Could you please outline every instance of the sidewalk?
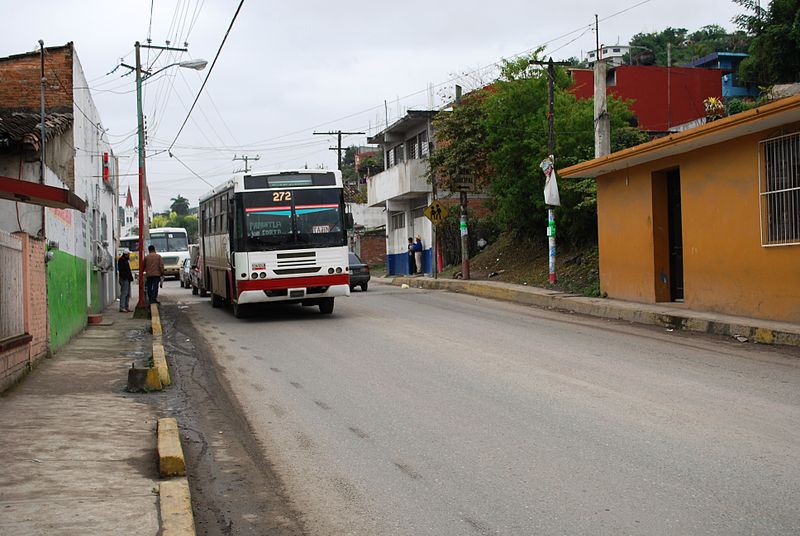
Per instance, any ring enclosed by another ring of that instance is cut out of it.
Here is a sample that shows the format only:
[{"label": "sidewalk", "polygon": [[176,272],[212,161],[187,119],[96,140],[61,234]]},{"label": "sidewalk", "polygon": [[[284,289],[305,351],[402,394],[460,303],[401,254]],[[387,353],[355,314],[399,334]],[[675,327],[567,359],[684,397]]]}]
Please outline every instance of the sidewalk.
[{"label": "sidewalk", "polygon": [[150,320],[134,320],[131,314],[118,313],[115,303],[103,313],[104,325],[87,327],[51,359],[44,360],[23,382],[0,399],[0,450],[4,465],[0,480],[0,534],[51,535],[156,535],[159,530],[156,434],[157,408],[143,400],[144,395],[125,393],[127,370],[135,360],[139,365],[149,357],[150,336],[146,331]]},{"label": "sidewalk", "polygon": [[424,277],[398,277],[391,278],[394,285],[406,284],[412,287],[445,290],[545,308],[578,313],[597,317],[719,335],[744,337],[751,342],[800,346],[800,324],[781,322],[690,310],[679,303],[648,304],[603,298],[590,298],[553,290],[494,281],[470,281]]}]

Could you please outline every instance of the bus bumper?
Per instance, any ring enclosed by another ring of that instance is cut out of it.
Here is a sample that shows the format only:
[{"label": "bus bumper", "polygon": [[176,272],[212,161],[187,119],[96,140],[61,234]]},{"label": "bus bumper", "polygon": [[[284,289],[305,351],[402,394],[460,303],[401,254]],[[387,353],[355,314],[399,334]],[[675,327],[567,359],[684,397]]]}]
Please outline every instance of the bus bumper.
[{"label": "bus bumper", "polygon": [[312,305],[316,300],[350,295],[349,280],[349,275],[344,274],[340,275],[305,278],[293,278],[262,280],[237,280],[237,303],[244,304],[275,302],[303,302]]}]

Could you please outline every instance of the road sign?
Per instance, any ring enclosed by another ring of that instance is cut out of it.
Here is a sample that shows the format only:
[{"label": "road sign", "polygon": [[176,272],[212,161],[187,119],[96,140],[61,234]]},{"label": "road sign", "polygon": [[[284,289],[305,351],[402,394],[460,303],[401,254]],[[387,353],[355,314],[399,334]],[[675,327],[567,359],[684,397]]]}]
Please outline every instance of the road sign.
[{"label": "road sign", "polygon": [[449,212],[448,209],[437,200],[434,200],[424,211],[424,215],[435,225],[441,224],[448,215]]}]

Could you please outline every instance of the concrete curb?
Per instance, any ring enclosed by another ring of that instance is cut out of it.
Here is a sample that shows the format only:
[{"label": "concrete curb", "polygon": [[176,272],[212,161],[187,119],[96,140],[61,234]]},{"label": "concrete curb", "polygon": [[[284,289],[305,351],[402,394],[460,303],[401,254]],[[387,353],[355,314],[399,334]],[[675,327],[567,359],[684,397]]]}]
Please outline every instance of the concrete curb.
[{"label": "concrete curb", "polygon": [[181,445],[178,425],[175,418],[163,418],[158,420],[157,429],[157,444],[159,460],[159,472],[162,477],[182,476],[186,476],[186,467],[184,454]]},{"label": "concrete curb", "polygon": [[160,496],[161,530],[162,536],[195,536],[195,528],[191,504],[191,498],[187,479],[185,477],[161,482],[159,488]]},{"label": "concrete curb", "polygon": [[170,375],[168,365],[166,359],[163,343],[159,340],[153,340],[153,366],[157,371],[161,382],[163,386],[169,386],[171,383]]},{"label": "concrete curb", "polygon": [[151,327],[154,337],[159,336],[157,337],[162,337],[162,328],[160,320],[160,313],[157,304],[150,304],[151,318]]},{"label": "concrete curb", "polygon": [[516,288],[510,284],[501,286],[473,281],[421,278],[395,277],[391,282],[395,285],[405,284],[411,287],[445,290],[561,311],[578,313],[596,317],[658,326],[667,328],[727,336],[743,336],[752,341],[764,344],[779,344],[800,347],[800,328],[770,326],[770,321],[715,315],[687,310],[668,310],[664,307],[605,299],[577,296],[549,290],[526,287]]}]

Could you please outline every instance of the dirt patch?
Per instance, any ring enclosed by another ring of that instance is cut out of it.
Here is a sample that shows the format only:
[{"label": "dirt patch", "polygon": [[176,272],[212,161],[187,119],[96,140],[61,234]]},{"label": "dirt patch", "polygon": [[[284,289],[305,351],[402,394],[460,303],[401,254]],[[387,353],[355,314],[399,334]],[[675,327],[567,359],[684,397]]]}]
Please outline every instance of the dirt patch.
[{"label": "dirt patch", "polygon": [[174,387],[166,391],[163,402],[171,415],[177,417],[181,430],[181,439],[187,461],[187,473],[198,535],[239,535],[250,534],[284,536],[298,536],[306,534],[300,515],[291,506],[283,485],[269,461],[263,458],[262,451],[226,381],[216,373],[212,357],[213,350],[205,345],[187,316],[174,306],[165,304],[162,308],[162,323],[164,327],[164,340]]},{"label": "dirt patch", "polygon": [[[549,282],[549,255],[547,243],[513,239],[509,234],[504,234],[496,241],[485,248],[482,252],[470,259],[470,277],[475,280],[493,280],[545,288],[551,288],[566,292],[588,296],[600,296],[599,284],[598,251],[596,245],[581,248],[561,246],[557,249],[556,262],[557,283],[553,286]],[[451,266],[442,271],[442,277],[452,278],[461,272],[461,266]]]}]

